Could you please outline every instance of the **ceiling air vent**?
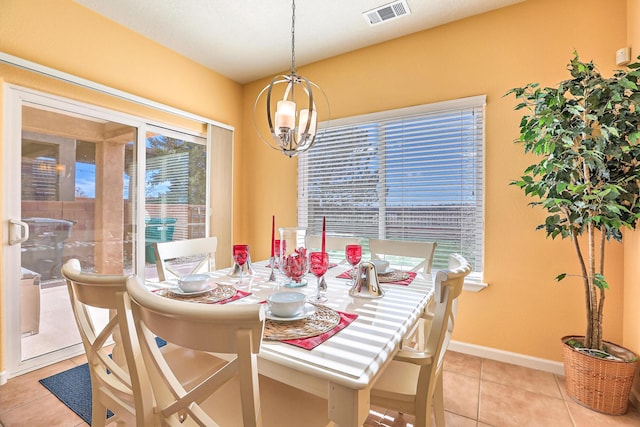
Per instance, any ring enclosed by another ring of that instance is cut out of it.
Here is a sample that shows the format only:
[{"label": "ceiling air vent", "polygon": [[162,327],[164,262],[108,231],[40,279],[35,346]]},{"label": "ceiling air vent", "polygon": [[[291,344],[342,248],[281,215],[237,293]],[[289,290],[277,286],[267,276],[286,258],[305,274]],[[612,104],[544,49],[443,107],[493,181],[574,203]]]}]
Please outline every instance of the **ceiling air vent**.
[{"label": "ceiling air vent", "polygon": [[363,15],[370,25],[375,25],[406,15],[410,14],[410,10],[406,1],[407,0],[400,0],[395,2],[387,4],[363,13]]}]

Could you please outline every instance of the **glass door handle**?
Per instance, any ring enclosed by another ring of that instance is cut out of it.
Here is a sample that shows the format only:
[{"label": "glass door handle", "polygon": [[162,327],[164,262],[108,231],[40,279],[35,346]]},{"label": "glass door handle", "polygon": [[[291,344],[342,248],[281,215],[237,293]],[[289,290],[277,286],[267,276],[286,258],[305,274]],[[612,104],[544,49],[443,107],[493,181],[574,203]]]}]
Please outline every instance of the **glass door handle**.
[{"label": "glass door handle", "polygon": [[19,244],[27,240],[29,236],[29,228],[28,224],[22,221],[10,219],[9,222],[9,245],[14,245]]}]

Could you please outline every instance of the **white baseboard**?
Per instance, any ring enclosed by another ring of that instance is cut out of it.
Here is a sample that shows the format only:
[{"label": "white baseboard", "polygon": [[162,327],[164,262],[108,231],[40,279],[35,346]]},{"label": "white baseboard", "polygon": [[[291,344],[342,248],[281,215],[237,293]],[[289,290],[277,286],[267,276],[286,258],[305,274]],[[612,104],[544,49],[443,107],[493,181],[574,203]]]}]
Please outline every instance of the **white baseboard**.
[{"label": "white baseboard", "polygon": [[449,350],[461,353],[512,364],[564,376],[564,368],[562,362],[558,362],[546,359],[538,358],[522,354],[471,344],[455,341],[451,341],[448,347]]},{"label": "white baseboard", "polygon": [[7,383],[8,379],[8,372],[6,371],[1,371],[0,374],[0,386],[1,386]]}]

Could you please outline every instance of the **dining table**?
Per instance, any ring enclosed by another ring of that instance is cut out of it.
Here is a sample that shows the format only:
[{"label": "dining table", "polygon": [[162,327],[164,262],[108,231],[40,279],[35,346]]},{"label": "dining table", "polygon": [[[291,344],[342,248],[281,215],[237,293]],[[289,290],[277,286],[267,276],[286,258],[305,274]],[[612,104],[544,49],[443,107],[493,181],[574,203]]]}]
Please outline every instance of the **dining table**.
[{"label": "dining table", "polygon": [[[350,427],[362,426],[369,413],[369,393],[377,378],[401,346],[403,339],[415,324],[433,297],[432,274],[412,273],[411,279],[395,283],[379,283],[384,293],[383,297],[371,298],[350,295],[352,280],[346,273],[352,266],[332,264],[325,274],[327,301],[313,306],[316,312],[328,312],[340,315],[339,325],[321,336],[309,339],[313,341],[311,345],[301,345],[298,339],[278,339],[278,331],[288,331],[287,321],[274,320],[267,315],[264,337],[258,359],[258,369],[260,374],[326,399],[328,403],[328,416],[337,426]],[[243,276],[241,281],[236,277],[231,277],[232,267],[209,272],[212,284],[219,286],[233,286],[237,291],[236,297],[220,303],[239,304],[256,304],[265,303],[268,296],[274,292],[291,291],[304,293],[310,299],[316,295],[316,278],[310,274],[306,275],[307,285],[293,288],[287,287],[287,278],[276,270],[276,281],[269,281],[271,271],[268,261],[259,261],[252,264],[253,274]],[[155,282],[147,284],[153,291],[176,285],[170,282]],[[276,328],[275,339],[268,339],[266,331]]]}]

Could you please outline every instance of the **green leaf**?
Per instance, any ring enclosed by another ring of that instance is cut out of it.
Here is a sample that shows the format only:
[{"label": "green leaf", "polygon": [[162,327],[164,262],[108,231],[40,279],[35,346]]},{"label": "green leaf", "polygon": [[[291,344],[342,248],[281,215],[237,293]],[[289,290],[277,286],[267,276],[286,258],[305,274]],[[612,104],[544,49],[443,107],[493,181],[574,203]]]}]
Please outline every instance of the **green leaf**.
[{"label": "green leaf", "polygon": [[635,83],[631,81],[626,78],[621,78],[619,81],[620,85],[625,88],[628,89],[636,90],[639,88],[638,87]]},{"label": "green leaf", "polygon": [[584,344],[581,342],[574,339],[570,339],[566,341],[566,344],[574,348],[584,348]]},{"label": "green leaf", "polygon": [[560,281],[564,279],[567,275],[566,273],[563,273],[556,276],[555,280],[559,282]]},{"label": "green leaf", "polygon": [[601,289],[607,289],[609,288],[608,284],[603,275],[596,273],[593,280],[595,286],[596,286]]}]

